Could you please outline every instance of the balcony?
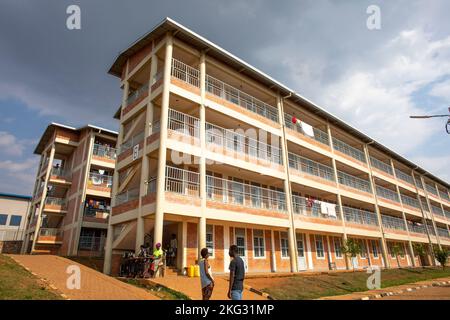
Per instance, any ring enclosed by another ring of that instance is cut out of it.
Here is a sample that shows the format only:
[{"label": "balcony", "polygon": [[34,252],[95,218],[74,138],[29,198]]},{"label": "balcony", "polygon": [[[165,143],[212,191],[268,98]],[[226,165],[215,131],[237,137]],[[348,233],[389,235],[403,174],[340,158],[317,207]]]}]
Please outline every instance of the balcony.
[{"label": "balcony", "polygon": [[448,230],[444,228],[438,227],[437,228],[437,229],[439,237],[443,237],[449,239],[450,239],[450,235]]},{"label": "balcony", "polygon": [[424,187],[422,182],[420,178],[418,178],[414,177],[414,180],[417,186],[417,188],[421,189],[419,190],[424,190]]},{"label": "balcony", "polygon": [[434,205],[431,205],[432,213],[435,215],[445,218],[445,215],[443,211],[442,212],[442,208]]},{"label": "balcony", "polygon": [[377,196],[382,198],[388,200],[398,203],[400,202],[399,198],[398,193],[390,189],[382,187],[378,185],[376,185],[376,192]]},{"label": "balcony", "polygon": [[[200,119],[194,117],[178,111],[173,109],[169,109],[169,116],[168,129],[182,135],[189,137],[195,138],[198,142],[200,138]],[[200,144],[197,142],[193,142],[193,144]]]},{"label": "balcony", "polygon": [[338,151],[360,162],[365,163],[366,163],[366,159],[365,154],[364,152],[354,147],[353,147],[346,143],[334,137],[333,138],[333,146],[334,150]]},{"label": "balcony", "polygon": [[85,250],[93,252],[97,252],[102,253],[104,249],[105,245],[105,243],[106,237],[87,236],[80,236],[79,241],[79,250]]},{"label": "balcony", "polygon": [[110,192],[112,187],[113,177],[108,175],[104,175],[97,173],[95,173],[91,172],[90,174],[89,172],[88,184],[88,188],[91,189],[99,191]]},{"label": "balcony", "polygon": [[408,205],[406,206],[412,207],[416,209],[421,210],[420,204],[418,200],[415,198],[414,198],[401,194],[401,198],[403,205]]},{"label": "balcony", "polygon": [[207,199],[213,201],[256,209],[269,210],[284,213],[286,212],[286,200],[284,192],[238,182],[215,177],[208,175],[206,176],[207,190]]},{"label": "balcony", "polygon": [[444,213],[447,219],[450,220],[450,211],[445,209],[444,208]]},{"label": "balcony", "polygon": [[52,167],[51,170],[50,176],[53,178],[67,180],[71,177],[71,174],[69,170],[66,170],[61,167]]},{"label": "balcony", "polygon": [[401,180],[405,182],[414,186],[414,180],[412,176],[396,168],[395,171],[396,178]]},{"label": "balcony", "polygon": [[406,227],[403,219],[396,217],[386,215],[382,214],[381,217],[383,227],[387,229],[393,230],[397,230],[406,231]]},{"label": "balcony", "polygon": [[172,76],[192,86],[199,88],[200,86],[200,72],[199,70],[188,65],[178,60],[173,58],[172,60],[171,71],[171,76]]},{"label": "balcony", "polygon": [[148,95],[149,88],[149,84],[147,81],[146,83],[142,85],[136,90],[129,95],[127,99],[127,107],[133,104],[141,98],[142,98],[147,95]]},{"label": "balcony", "polygon": [[342,171],[338,171],[338,180],[339,184],[350,187],[350,188],[368,193],[372,193],[372,190],[369,181],[354,176],[343,172]]},{"label": "balcony", "polygon": [[320,163],[301,156],[297,155],[293,153],[289,153],[289,167],[295,170],[309,175],[318,177],[322,179],[330,181],[335,182],[334,172],[333,168]]},{"label": "balcony", "polygon": [[293,116],[290,115],[285,113],[284,116],[284,123],[286,127],[301,134],[306,137],[311,138],[320,143],[324,145],[329,146],[329,137],[327,133],[317,128],[313,127],[313,131],[314,135],[312,136],[306,134],[302,127],[297,125],[292,122]]},{"label": "balcony", "polygon": [[389,175],[393,176],[393,171],[391,165],[384,162],[374,157],[370,156],[370,162],[372,167],[382,171],[383,172]]},{"label": "balcony", "polygon": [[343,207],[343,211],[345,219],[345,221],[349,223],[353,223],[361,225],[365,225],[375,227],[373,226],[378,226],[378,221],[375,213],[370,211],[355,208],[344,206]]},{"label": "balcony", "polygon": [[144,137],[144,131],[141,131],[126,141],[122,143],[122,144],[120,147],[120,154],[124,153],[125,151],[129,150],[135,146],[136,145],[143,141]]},{"label": "balcony", "polygon": [[435,187],[435,186],[425,183],[425,185],[426,191],[432,194],[437,197],[438,197],[438,193]]},{"label": "balcony", "polygon": [[[166,166],[165,191],[181,195],[193,197],[200,197],[199,178],[199,173],[178,168],[169,166]],[[148,192],[150,192],[153,186],[149,183]],[[156,183],[155,186],[156,189]]]},{"label": "balcony", "polygon": [[440,198],[449,202],[450,202],[450,198],[448,192],[444,191],[443,191],[439,189],[439,194]]},{"label": "balcony", "polygon": [[45,210],[56,211],[66,211],[67,209],[67,200],[64,198],[51,197],[47,197],[45,201]]},{"label": "balcony", "polygon": [[57,228],[40,228],[39,232],[38,241],[40,243],[50,244],[54,244],[61,243],[62,241],[63,232],[61,229]]},{"label": "balcony", "polygon": [[116,201],[115,205],[117,206],[133,200],[135,200],[139,198],[139,188],[134,188],[125,191],[119,194],[118,193],[116,197]]},{"label": "balcony", "polygon": [[421,235],[425,235],[427,234],[425,226],[421,224],[418,224],[408,221],[408,228],[409,232],[414,233]]},{"label": "balcony", "polygon": [[116,154],[117,150],[116,149],[106,145],[94,144],[93,151],[93,155],[98,157],[111,160],[115,160],[116,158]]},{"label": "balcony", "polygon": [[336,217],[331,215],[322,213],[321,204],[317,202],[314,202],[309,205],[307,199],[304,197],[296,195],[292,195],[293,209],[293,213],[310,217],[314,217],[324,219],[336,220],[340,220],[340,216],[338,207],[336,205]]}]

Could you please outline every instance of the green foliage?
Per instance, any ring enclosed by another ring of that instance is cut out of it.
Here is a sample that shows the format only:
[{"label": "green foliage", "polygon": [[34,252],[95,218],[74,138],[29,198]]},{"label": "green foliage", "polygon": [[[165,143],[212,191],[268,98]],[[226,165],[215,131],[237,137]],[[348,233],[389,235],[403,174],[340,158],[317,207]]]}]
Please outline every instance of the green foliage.
[{"label": "green foliage", "polygon": [[450,253],[448,250],[444,249],[435,248],[434,250],[434,254],[436,259],[441,265],[444,270],[447,262]]},{"label": "green foliage", "polygon": [[421,243],[413,243],[413,248],[415,255],[416,255],[423,258],[424,257],[426,256],[426,251],[425,246]]}]

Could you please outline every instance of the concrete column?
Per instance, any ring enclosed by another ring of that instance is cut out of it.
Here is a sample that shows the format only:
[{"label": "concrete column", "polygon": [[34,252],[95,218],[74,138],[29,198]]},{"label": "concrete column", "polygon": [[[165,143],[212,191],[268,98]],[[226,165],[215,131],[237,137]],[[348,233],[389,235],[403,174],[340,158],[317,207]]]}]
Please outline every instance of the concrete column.
[{"label": "concrete column", "polygon": [[271,266],[272,272],[276,272],[277,269],[276,264],[276,258],[275,243],[274,232],[275,231],[271,230]]},{"label": "concrete column", "polygon": [[375,208],[380,231],[381,235],[381,246],[383,258],[384,259],[386,268],[390,268],[390,261],[388,258],[387,248],[386,241],[384,234],[384,231],[382,223],[381,214],[378,204],[378,199],[376,193],[375,184],[372,172],[372,168],[370,162],[370,158],[368,150],[368,144],[364,144],[364,149],[365,155],[369,170],[369,181],[371,186],[372,192],[375,202]]},{"label": "concrete column", "polygon": [[47,171],[45,175],[43,190],[39,207],[38,216],[36,224],[35,229],[31,251],[32,254],[35,249],[35,247],[39,234],[42,221],[42,214],[44,207],[46,199],[48,182],[50,175],[53,161],[55,152],[55,144],[53,143],[51,147],[49,159],[47,166]]},{"label": "concrete column", "polygon": [[279,121],[282,129],[281,144],[282,157],[283,161],[284,175],[284,189],[286,197],[286,204],[287,212],[289,217],[290,225],[288,229],[288,241],[290,260],[290,266],[291,272],[298,272],[297,259],[296,236],[294,219],[293,215],[292,196],[291,198],[292,193],[289,175],[289,164],[287,142],[285,134],[284,114],[283,103],[283,99],[278,93],[277,100],[277,105]]},{"label": "concrete column", "polygon": [[164,67],[163,84],[163,88],[161,106],[160,133],[160,143],[158,155],[158,166],[156,194],[156,206],[154,232],[154,244],[162,242],[163,231],[164,211],[165,175],[166,163],[167,142],[168,122],[169,108],[170,88],[171,70],[173,47],[173,40],[172,36],[169,32],[166,37]]},{"label": "concrete column", "polygon": [[[438,234],[434,218],[434,214],[431,206],[431,202],[428,195],[428,191],[426,189],[426,185],[422,175],[421,178],[422,184],[424,187],[425,198],[430,211],[430,215],[432,223],[432,226],[435,232],[435,236],[439,249],[441,249],[440,239]],[[434,251],[432,245],[431,248],[433,256],[433,263],[435,266]],[[426,223],[426,227],[429,228],[428,223]]]},{"label": "concrete column", "polygon": [[182,223],[182,235],[181,248],[177,248],[179,249],[182,256],[181,261],[182,270],[187,267],[187,223],[188,222],[184,221]]},{"label": "concrete column", "polygon": [[229,267],[230,259],[228,252],[228,250],[230,246],[230,229],[229,225],[224,225],[224,272],[227,272]]},{"label": "concrete column", "polygon": [[113,232],[114,228],[112,224],[110,222],[108,226],[106,241],[105,246],[105,255],[104,260],[103,273],[110,275],[111,273],[112,252],[113,240]]},{"label": "concrete column", "polygon": [[308,268],[311,270],[315,269],[314,268],[312,257],[312,251],[310,235],[309,233],[305,233],[306,251],[308,259]]},{"label": "concrete column", "polygon": [[201,216],[199,220],[198,235],[198,254],[199,260],[201,257],[200,252],[202,248],[206,248],[206,216],[205,218],[206,210],[206,160],[205,156],[206,142],[206,134],[205,130],[206,126],[205,98],[206,65],[205,58],[205,54],[206,53],[202,52],[200,58],[200,95],[201,95],[199,132],[200,140],[200,148],[201,150],[199,168],[199,179],[200,177],[199,185],[200,189],[201,211]]}]

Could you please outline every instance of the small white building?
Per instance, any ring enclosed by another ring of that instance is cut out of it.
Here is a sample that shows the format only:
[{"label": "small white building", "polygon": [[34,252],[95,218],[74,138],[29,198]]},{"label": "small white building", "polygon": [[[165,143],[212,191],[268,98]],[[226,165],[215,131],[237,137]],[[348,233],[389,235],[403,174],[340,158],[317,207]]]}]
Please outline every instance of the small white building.
[{"label": "small white building", "polygon": [[7,248],[6,244],[9,243],[14,246],[18,245],[20,246],[23,240],[25,232],[26,217],[31,201],[31,196],[19,195],[14,194],[0,193],[0,253],[3,252],[10,251],[10,246]]}]

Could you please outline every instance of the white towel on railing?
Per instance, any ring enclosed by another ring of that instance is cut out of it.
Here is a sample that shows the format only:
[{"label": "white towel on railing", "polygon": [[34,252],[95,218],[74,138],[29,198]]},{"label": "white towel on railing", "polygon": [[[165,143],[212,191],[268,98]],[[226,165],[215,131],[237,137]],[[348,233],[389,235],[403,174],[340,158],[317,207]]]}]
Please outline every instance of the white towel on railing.
[{"label": "white towel on railing", "polygon": [[321,212],[321,214],[328,215],[328,207],[326,202],[320,202]]},{"label": "white towel on railing", "polygon": [[332,203],[328,203],[328,215],[333,217],[337,218],[336,209],[336,205]]},{"label": "white towel on railing", "polygon": [[301,124],[302,129],[305,134],[311,137],[314,137],[314,131],[312,126],[302,121]]}]

